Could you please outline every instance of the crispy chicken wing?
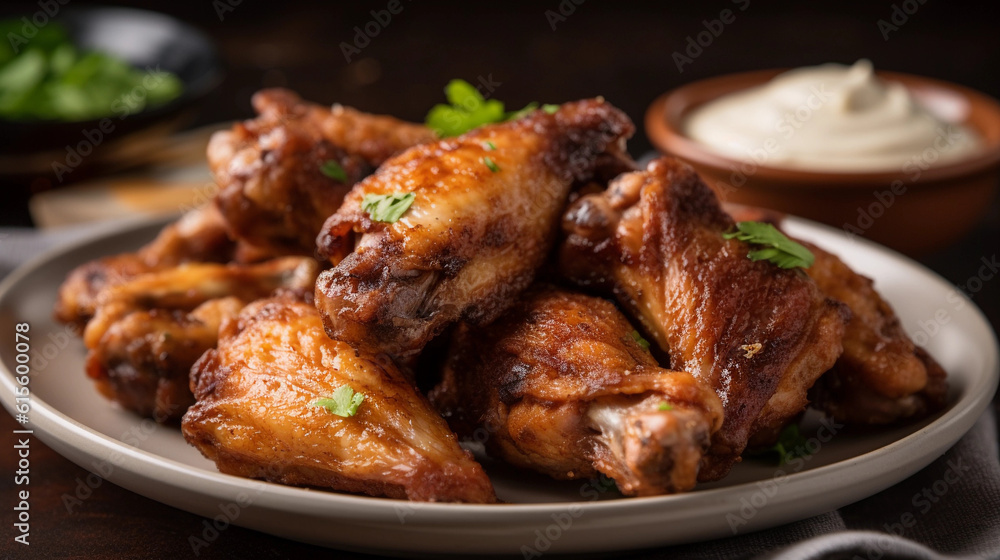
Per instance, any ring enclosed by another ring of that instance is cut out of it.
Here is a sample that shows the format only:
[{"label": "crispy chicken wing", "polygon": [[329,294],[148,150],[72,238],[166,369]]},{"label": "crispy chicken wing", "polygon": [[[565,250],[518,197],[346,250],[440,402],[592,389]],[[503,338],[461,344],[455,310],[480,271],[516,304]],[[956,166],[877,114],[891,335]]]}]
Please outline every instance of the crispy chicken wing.
[{"label": "crispy chicken wing", "polygon": [[[182,419],[183,436],[225,473],[283,483],[423,501],[495,502],[495,496],[489,479],[467,451],[462,450],[445,422],[388,359],[378,359],[325,336],[321,319],[313,305],[286,297],[257,301],[244,309],[238,319],[224,323],[217,349],[207,352],[192,370],[192,386],[197,402]],[[341,417],[313,404],[346,385],[365,397],[353,416]]]},{"label": "crispy chicken wing", "polygon": [[[884,424],[921,417],[945,407],[947,389],[946,372],[926,350],[914,344],[906,334],[890,305],[875,290],[872,280],[855,272],[835,255],[810,243],[798,240],[813,252],[816,261],[806,272],[826,295],[847,305],[852,313],[844,335],[844,351],[832,369],[823,375],[810,392],[812,404],[841,422],[856,424]],[[725,209],[737,220],[767,221],[778,227],[785,216],[777,211],[727,204]]]},{"label": "crispy chicken wing", "polygon": [[[266,89],[255,94],[252,101],[259,117],[235,125],[232,130],[215,133],[210,141],[207,153],[210,167],[220,188],[215,201],[225,217],[231,235],[279,253],[313,255],[315,240],[325,219],[335,212],[351,187],[389,157],[409,147],[432,140],[436,137],[428,128],[386,116],[371,115],[338,105],[331,108],[304,101],[291,91],[280,89]],[[332,161],[335,167],[327,173],[341,176],[330,177],[321,170]]]},{"label": "crispy chicken wing", "polygon": [[227,236],[222,218],[214,206],[207,205],[187,213],[176,222],[164,228],[155,239],[135,252],[107,257],[89,262],[73,270],[61,286],[55,309],[55,317],[60,321],[77,326],[81,331],[94,314],[97,294],[104,288],[122,283],[141,274],[173,267],[186,262],[224,262],[233,258],[236,245]]},{"label": "crispy chicken wing", "polygon": [[[322,252],[337,266],[323,273],[317,283],[316,301],[330,337],[400,357],[412,356],[447,325],[460,319],[482,325],[497,317],[530,282],[552,246],[558,229],[558,220],[572,185],[605,170],[619,171],[631,166],[623,151],[624,141],[634,129],[626,115],[601,99],[567,103],[552,114],[539,110],[517,121],[485,126],[459,137],[415,147],[386,162],[375,174],[358,184],[347,196],[342,207],[327,221],[317,242]],[[394,223],[375,221],[363,207],[366,195],[414,193],[413,205]]]},{"label": "crispy chicken wing", "polygon": [[700,462],[714,432],[722,425],[722,405],[713,391],[686,372],[663,370],[639,343],[636,332],[610,301],[550,288],[533,288],[519,303],[489,326],[477,328],[461,325],[454,339],[442,383],[431,396],[460,433],[471,435],[476,428],[485,427],[489,433],[486,444],[491,453],[512,464],[541,471],[559,479],[592,478],[599,472],[615,480],[620,490],[626,495],[651,495],[687,490],[695,485]]},{"label": "crispy chicken wing", "polygon": [[811,393],[816,407],[826,412],[839,421],[858,424],[882,424],[922,416],[941,409],[946,403],[947,384],[945,371],[923,348],[916,346],[906,334],[890,305],[882,299],[874,288],[872,280],[855,272],[833,254],[805,242],[817,259],[807,272],[825,294],[848,305],[852,312],[843,340],[844,350],[831,371],[821,378]]},{"label": "crispy chicken wing", "polygon": [[216,344],[219,327],[224,319],[234,316],[248,302],[268,296],[279,290],[311,291],[318,271],[318,263],[309,257],[286,257],[254,265],[188,264],[162,271],[145,274],[125,283],[108,287],[99,295],[97,311],[84,332],[84,341],[89,351],[86,362],[87,373],[96,383],[100,392],[128,409],[161,422],[179,419],[193,400],[189,385],[189,373],[194,362]]},{"label": "crispy chicken wing", "polygon": [[741,241],[723,239],[723,233],[734,229],[734,222],[721,208],[713,193],[688,166],[667,157],[651,163],[647,170],[618,177],[605,193],[584,196],[570,208],[563,221],[568,237],[560,253],[564,274],[581,286],[592,286],[610,290],[630,313],[640,320],[660,348],[669,355],[671,369],[688,371],[718,392],[726,415],[699,476],[701,480],[714,480],[725,476],[753,437],[758,444],[777,437],[782,427],[806,407],[808,389],[835,361],[842,351],[841,340],[849,313],[843,305],[825,297],[810,279],[797,270],[784,270],[766,261],[752,261],[746,257],[750,247]]}]

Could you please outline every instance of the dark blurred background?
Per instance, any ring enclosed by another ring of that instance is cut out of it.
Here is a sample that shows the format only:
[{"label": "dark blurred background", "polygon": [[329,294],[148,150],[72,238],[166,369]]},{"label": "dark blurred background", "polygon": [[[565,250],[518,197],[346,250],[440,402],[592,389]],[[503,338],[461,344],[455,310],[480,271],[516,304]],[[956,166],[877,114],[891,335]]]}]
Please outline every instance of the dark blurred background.
[{"label": "dark blurred background", "polygon": [[[373,21],[372,10],[385,11],[390,1],[323,2],[239,0],[205,0],[187,3],[150,0],[113,3],[168,13],[206,32],[216,43],[228,71],[222,84],[209,96],[192,126],[250,116],[250,94],[263,87],[288,86],[314,102],[341,102],[366,111],[389,113],[411,120],[422,120],[430,106],[443,100],[442,88],[449,79],[462,78],[474,83],[480,77],[501,84],[492,95],[517,108],[530,101],[551,102],[601,95],[630,114],[641,127],[630,147],[637,156],[650,148],[641,128],[642,115],[651,100],[663,91],[696,79],[737,71],[872,59],[876,68],[921,74],[965,84],[994,96],[1000,94],[1000,36],[997,18],[984,8],[937,0],[890,0],[823,2],[764,2],[760,0],[717,0],[705,2],[662,2],[643,4],[603,0],[545,0],[534,2],[441,2],[398,0],[403,9],[347,63],[340,44],[354,42],[356,30]],[[732,10],[736,19],[679,73],[672,53],[686,51],[688,38],[706,29],[704,22],[717,19],[722,9]],[[4,13],[35,12],[37,5],[4,3]],[[65,8],[105,4],[73,0]],[[899,29],[879,28],[880,19]]]}]

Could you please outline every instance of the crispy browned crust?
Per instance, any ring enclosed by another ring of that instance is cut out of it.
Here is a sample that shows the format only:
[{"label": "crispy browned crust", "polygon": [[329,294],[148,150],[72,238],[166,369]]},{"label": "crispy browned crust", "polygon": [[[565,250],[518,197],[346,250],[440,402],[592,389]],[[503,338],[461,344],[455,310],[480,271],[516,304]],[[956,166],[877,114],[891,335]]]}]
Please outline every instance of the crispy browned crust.
[{"label": "crispy browned crust", "polygon": [[[253,105],[259,116],[214,135],[208,147],[208,160],[220,190],[215,200],[225,219],[231,235],[278,253],[312,255],[315,250],[315,239],[325,219],[335,212],[351,187],[389,157],[411,146],[433,140],[434,134],[424,126],[400,121],[391,117],[366,114],[343,106],[328,107],[304,101],[290,90],[266,88],[253,96]],[[328,177],[320,170],[327,161],[335,161],[345,172],[345,180]]]},{"label": "crispy browned crust", "polygon": [[120,284],[142,274],[173,267],[186,262],[224,262],[231,259],[238,246],[228,238],[221,216],[212,204],[188,212],[176,222],[165,227],[155,239],[135,252],[107,257],[92,261],[78,267],[71,272],[61,286],[54,310],[55,318],[61,322],[73,325],[82,330],[94,314],[97,294],[104,288]]},{"label": "crispy browned crust", "polygon": [[688,371],[715,389],[725,408],[725,422],[713,438],[711,451],[699,476],[703,481],[725,477],[754,434],[776,435],[780,428],[806,408],[808,389],[842,352],[841,339],[849,313],[844,305],[826,298],[802,271],[781,269],[766,261],[753,262],[745,256],[752,248],[741,241],[724,239],[722,233],[735,229],[733,220],[723,211],[714,195],[689,166],[667,157],[651,163],[646,171],[624,175],[613,181],[606,193],[584,196],[567,211],[563,224],[568,237],[561,251],[562,271],[575,283],[612,292],[621,304],[646,327],[658,346],[669,355],[671,368]]},{"label": "crispy browned crust", "polygon": [[[191,385],[198,402],[186,414],[181,425],[185,438],[226,473],[289,484],[424,501],[496,502],[489,479],[440,417],[391,361],[362,353],[325,335],[319,315],[312,305],[287,297],[259,300],[245,308],[236,319],[223,324],[217,349],[207,352],[192,370]],[[346,384],[366,397],[354,416],[342,418],[312,404]]]},{"label": "crispy browned crust", "polygon": [[485,442],[491,453],[512,464],[537,470],[559,479],[592,478],[599,472],[615,480],[620,490],[627,495],[651,495],[689,490],[696,483],[699,464],[713,434],[722,424],[722,406],[714,392],[687,373],[662,369],[634,337],[636,331],[609,301],[546,287],[535,287],[497,321],[486,327],[461,326],[455,335],[441,384],[431,398],[461,434]]},{"label": "crispy browned crust", "polygon": [[876,291],[872,280],[855,272],[836,256],[812,244],[807,244],[816,257],[815,263],[807,272],[827,295],[848,305],[853,314],[846,328],[843,341],[844,351],[832,369],[821,378],[811,393],[815,406],[842,422],[856,424],[883,424],[922,417],[939,410],[946,405],[947,384],[945,371],[924,349],[915,345],[905,332],[892,308]]},{"label": "crispy browned crust", "polygon": [[194,400],[189,387],[189,373],[194,362],[206,351],[215,347],[219,327],[226,318],[234,317],[247,302],[284,290],[311,291],[319,267],[315,260],[305,257],[287,257],[253,265],[194,263],[142,275],[127,282],[108,287],[98,295],[97,313],[84,332],[84,341],[88,349],[86,371],[103,395],[127,409],[161,422],[178,421]]},{"label": "crispy browned crust", "polygon": [[[599,99],[565,104],[553,114],[540,110],[516,121],[482,127],[462,136],[415,147],[386,162],[375,174],[358,184],[345,199],[343,206],[327,221],[317,241],[320,251],[337,266],[323,273],[317,283],[316,300],[330,337],[400,357],[412,356],[445,327],[460,319],[476,324],[485,324],[500,314],[531,281],[554,243],[560,214],[572,185],[613,167],[619,170],[628,166],[622,142],[634,131],[626,115]],[[361,205],[366,194],[411,193],[417,195],[407,213],[396,223],[373,222]],[[489,157],[497,171],[492,171],[484,159]]]}]

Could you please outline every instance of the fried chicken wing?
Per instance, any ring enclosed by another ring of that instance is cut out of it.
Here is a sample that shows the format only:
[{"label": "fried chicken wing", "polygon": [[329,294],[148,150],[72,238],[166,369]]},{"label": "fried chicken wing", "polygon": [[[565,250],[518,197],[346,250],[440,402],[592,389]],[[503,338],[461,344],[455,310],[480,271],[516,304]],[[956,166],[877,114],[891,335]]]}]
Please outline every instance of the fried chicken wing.
[{"label": "fried chicken wing", "polygon": [[[235,125],[232,130],[215,133],[210,141],[207,153],[210,167],[220,188],[215,201],[224,216],[231,235],[279,253],[313,255],[315,240],[325,219],[335,212],[351,187],[389,157],[412,146],[433,140],[434,133],[425,126],[403,122],[391,117],[368,114],[337,105],[331,108],[304,101],[291,91],[280,89],[267,89],[254,94],[252,102],[259,117]],[[324,166],[333,165],[333,171],[323,172]]]},{"label": "fried chicken wing", "polygon": [[[947,388],[946,372],[923,348],[916,346],[906,334],[892,308],[875,290],[872,280],[855,272],[835,255],[811,243],[796,240],[811,249],[816,261],[806,272],[828,297],[845,303],[851,309],[851,318],[845,329],[842,354],[832,369],[820,378],[809,393],[812,405],[828,414],[838,421],[853,424],[886,424],[902,420],[918,418],[945,407]],[[726,203],[725,209],[737,221],[765,221],[779,227],[785,215],[775,211]]]},{"label": "fried chicken wing", "polygon": [[214,206],[207,205],[186,213],[176,222],[164,228],[155,239],[135,252],[107,257],[89,262],[73,270],[61,286],[55,308],[55,316],[59,321],[77,326],[81,331],[94,314],[97,294],[107,287],[123,283],[141,274],[173,267],[186,262],[224,262],[232,258],[238,247],[228,238],[222,218]]},{"label": "fried chicken wing", "polygon": [[189,264],[140,276],[128,282],[107,288],[99,295],[96,315],[84,331],[84,342],[89,350],[85,369],[104,396],[141,415],[165,422],[179,419],[194,400],[189,387],[189,374],[193,363],[216,344],[219,328],[224,319],[235,316],[246,303],[268,296],[279,290],[311,291],[318,271],[318,263],[310,257],[287,257],[255,265]]},{"label": "fried chicken wing", "polygon": [[821,374],[830,368],[842,351],[841,340],[849,313],[844,305],[827,298],[802,271],[781,269],[767,261],[752,261],[746,256],[752,247],[735,239],[726,240],[722,234],[735,228],[732,219],[723,211],[713,193],[688,166],[668,157],[652,162],[646,171],[624,175],[613,181],[605,193],[584,196],[567,211],[563,224],[568,237],[560,253],[563,273],[579,285],[602,288],[613,293],[626,310],[640,320],[662,351],[668,353],[671,369],[688,371],[715,390],[724,406],[725,419],[699,475],[701,480],[715,480],[725,476],[751,440],[762,444],[777,437],[781,429],[807,406],[807,391]]},{"label": "fried chicken wing", "polygon": [[[445,422],[388,359],[378,359],[325,336],[319,312],[310,304],[284,297],[258,301],[245,308],[237,319],[223,324],[218,348],[207,353],[192,370],[192,387],[197,400],[182,421],[183,436],[225,473],[289,484],[423,501],[496,502],[492,486],[481,467],[460,446]],[[338,416],[313,403],[346,385],[365,397],[352,416]]]},{"label": "fried chicken wing", "polygon": [[811,393],[815,406],[841,422],[859,424],[883,424],[922,416],[941,409],[946,405],[947,384],[945,371],[923,348],[916,346],[906,334],[892,308],[875,290],[871,279],[856,273],[836,256],[816,246],[802,242],[811,249],[817,260],[806,272],[827,295],[848,305],[853,313],[846,328],[843,341],[844,351],[832,369],[819,380]]},{"label": "fried chicken wing", "polygon": [[689,490],[696,482],[699,465],[713,433],[722,425],[722,405],[713,391],[686,372],[663,370],[639,343],[635,330],[610,301],[550,288],[532,288],[519,303],[488,327],[461,326],[454,339],[442,382],[431,398],[461,434],[471,435],[475,429],[485,426],[489,433],[486,444],[491,453],[512,464],[536,470],[560,479],[593,478],[600,472],[614,480],[625,495],[651,495]]},{"label": "fried chicken wing", "polygon": [[[530,282],[555,241],[559,217],[573,184],[611,167],[618,171],[631,166],[624,153],[624,141],[633,131],[633,125],[624,114],[601,99],[567,103],[552,114],[539,110],[519,120],[479,128],[460,137],[417,146],[390,160],[350,191],[341,208],[327,221],[316,244],[336,266],[320,275],[315,298],[330,337],[400,357],[412,356],[447,325],[460,319],[482,325],[497,317]],[[365,209],[365,198],[370,195],[414,193],[410,208],[394,223],[376,221]]]}]

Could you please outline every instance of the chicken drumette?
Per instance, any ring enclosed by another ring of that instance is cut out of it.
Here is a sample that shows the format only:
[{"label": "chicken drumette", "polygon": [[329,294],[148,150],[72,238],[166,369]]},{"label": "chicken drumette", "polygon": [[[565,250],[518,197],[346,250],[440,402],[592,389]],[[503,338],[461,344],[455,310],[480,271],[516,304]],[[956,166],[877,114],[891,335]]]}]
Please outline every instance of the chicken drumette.
[{"label": "chicken drumette", "polygon": [[[312,304],[286,296],[254,302],[243,310],[237,319],[223,323],[218,348],[207,352],[192,370],[192,387],[198,402],[183,417],[183,436],[225,473],[289,484],[423,501],[496,502],[490,481],[468,452],[461,449],[446,423],[390,360],[359,352],[347,344],[326,337],[319,314]],[[338,415],[315,403],[346,386],[353,392],[345,409],[337,409]]]},{"label": "chicken drumette", "polygon": [[815,407],[824,411],[839,421],[856,424],[883,424],[919,417],[943,408],[946,402],[947,383],[945,370],[922,348],[916,345],[906,334],[892,308],[875,290],[871,279],[856,273],[836,256],[813,245],[808,245],[817,259],[807,272],[824,293],[848,305],[853,315],[846,328],[843,341],[844,351],[832,369],[819,380],[811,393]]},{"label": "chicken drumette", "polygon": [[253,106],[260,116],[213,135],[208,147],[208,160],[220,190],[215,199],[232,237],[246,240],[277,253],[313,255],[315,248],[315,239],[325,219],[338,209],[345,195],[354,184],[391,156],[412,146],[433,140],[434,133],[425,126],[403,122],[391,117],[367,114],[339,105],[329,107],[303,101],[292,91],[268,88],[253,95]]},{"label": "chicken drumette", "polygon": [[[821,377],[810,392],[811,404],[841,422],[853,424],[884,424],[921,417],[941,409],[946,405],[947,384],[945,371],[925,349],[915,345],[903,329],[891,306],[876,291],[872,280],[856,272],[835,255],[811,243],[798,241],[810,249],[815,257],[815,263],[805,271],[826,295],[847,305],[851,311],[851,318],[845,329],[843,342],[844,350],[832,369]],[[779,228],[785,216],[778,212],[729,204],[725,209],[738,221],[750,220],[770,222]]]},{"label": "chicken drumette", "polygon": [[782,269],[767,261],[753,261],[746,257],[752,247],[736,239],[724,239],[723,234],[735,229],[733,220],[723,211],[714,195],[689,166],[665,157],[655,161],[644,171],[626,174],[613,181],[606,192],[582,197],[568,210],[563,223],[568,237],[561,251],[562,273],[579,285],[602,289],[614,295],[627,311],[639,320],[669,359],[671,369],[688,371],[717,392],[725,411],[724,425],[714,437],[699,479],[714,480],[725,476],[749,442],[766,443],[807,406],[807,392],[819,376],[833,365],[842,350],[841,340],[849,313],[844,305],[827,298],[802,271]]},{"label": "chicken drumette", "polygon": [[[538,110],[516,121],[485,126],[459,137],[417,146],[386,162],[375,174],[358,184],[345,199],[343,206],[326,223],[317,245],[336,267],[320,274],[315,299],[330,337],[359,346],[401,357],[412,356],[447,325],[460,320],[483,325],[498,316],[531,281],[554,243],[560,215],[573,185],[598,174],[631,168],[622,144],[634,129],[627,116],[602,100],[586,100],[563,105],[553,113]],[[413,196],[409,209],[395,222],[378,221],[365,202],[380,195]]]},{"label": "chicken drumette", "polygon": [[512,464],[537,470],[560,479],[591,478],[601,473],[614,479],[625,495],[651,495],[688,490],[696,484],[699,466],[711,436],[722,425],[722,405],[713,391],[686,372],[663,370],[643,346],[635,330],[610,301],[544,287],[535,287],[497,321],[486,327],[460,326],[453,341],[442,383],[431,396],[459,433],[470,436],[478,427],[488,429],[487,448],[495,455]]}]

